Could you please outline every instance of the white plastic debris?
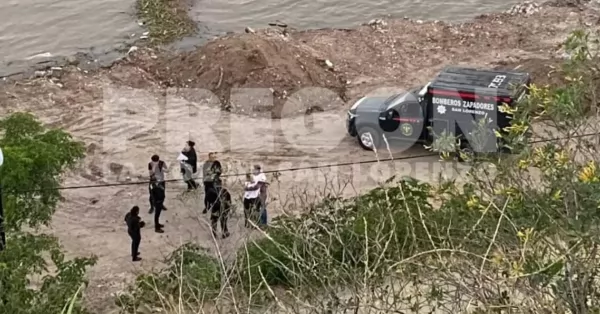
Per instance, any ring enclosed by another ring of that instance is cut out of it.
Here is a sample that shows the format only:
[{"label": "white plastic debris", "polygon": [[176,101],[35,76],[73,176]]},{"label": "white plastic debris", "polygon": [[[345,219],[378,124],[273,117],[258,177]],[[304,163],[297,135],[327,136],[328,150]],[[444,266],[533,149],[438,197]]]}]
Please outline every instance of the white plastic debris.
[{"label": "white plastic debris", "polygon": [[366,24],[368,25],[375,29],[380,29],[386,26],[387,26],[387,22],[385,20],[381,19],[372,19]]},{"label": "white plastic debris", "polygon": [[130,48],[127,54],[130,54],[138,50],[139,48],[137,46],[134,46],[130,47]]},{"label": "white plastic debris", "polygon": [[508,10],[504,13],[507,13],[513,15],[517,15],[521,14],[530,15],[540,11],[540,6],[538,3],[531,1],[525,1],[522,3],[520,3],[513,6]]}]

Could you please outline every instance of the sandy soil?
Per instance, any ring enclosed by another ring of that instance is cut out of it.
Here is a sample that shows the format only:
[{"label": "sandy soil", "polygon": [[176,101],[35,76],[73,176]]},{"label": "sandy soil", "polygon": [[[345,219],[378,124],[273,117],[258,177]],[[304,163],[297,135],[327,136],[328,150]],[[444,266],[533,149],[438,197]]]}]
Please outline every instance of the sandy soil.
[{"label": "sandy soil", "polygon": [[[349,30],[318,30],[284,33],[273,29],[221,38],[194,52],[178,55],[141,49],[110,68],[89,72],[72,68],[50,70],[43,77],[0,86],[0,101],[3,113],[20,110],[31,111],[49,124],[65,128],[89,146],[82,168],[66,176],[65,185],[77,186],[145,180],[147,161],[156,152],[171,166],[170,179],[180,178],[175,159],[187,138],[195,139],[202,159],[208,151],[219,151],[229,174],[243,173],[254,163],[261,163],[267,171],[370,160],[376,156],[360,149],[355,140],[347,137],[344,124],[346,110],[352,100],[369,93],[379,94],[424,83],[443,67],[451,64],[488,67],[521,68],[531,71],[537,83],[548,83],[547,73],[560,61],[560,44],[572,30],[580,26],[597,30],[597,12],[587,8],[545,6],[540,12],[525,17],[500,14],[479,17],[470,23],[451,25],[439,22],[400,20]],[[148,206],[146,184],[69,190],[64,191],[65,200],[54,217],[53,230],[71,255],[97,254],[99,262],[91,271],[87,299],[95,312],[104,313],[111,310],[111,295],[123,289],[136,273],[160,266],[161,259],[184,241],[196,241],[216,252],[218,248],[226,256],[247,240],[248,232],[239,226],[240,210],[231,221],[233,237],[213,242],[201,210],[202,194],[182,194],[184,184],[168,183],[168,211],[163,214],[167,233],[160,235],[148,230],[144,233],[141,251],[144,261],[134,265],[129,261],[129,244],[122,218],[132,205]],[[328,194],[354,194],[369,188],[392,175],[410,175],[433,182],[439,174],[458,177],[468,169],[461,165],[440,163],[423,149],[394,147],[391,152],[380,152],[381,158],[419,156],[415,159],[308,170],[286,171],[267,175],[273,180],[270,216],[298,212],[304,205]],[[241,176],[226,178],[229,188],[240,196]],[[303,89],[295,95],[303,87],[321,87],[331,92]],[[264,89],[243,92],[235,89],[256,87]],[[144,219],[151,224],[152,217],[144,212]]]}]

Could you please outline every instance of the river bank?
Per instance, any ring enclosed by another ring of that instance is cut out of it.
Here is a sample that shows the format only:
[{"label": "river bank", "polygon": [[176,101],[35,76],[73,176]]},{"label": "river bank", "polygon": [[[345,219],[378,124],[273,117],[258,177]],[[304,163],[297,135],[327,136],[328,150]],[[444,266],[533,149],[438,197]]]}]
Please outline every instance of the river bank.
[{"label": "river bank", "polygon": [[[172,51],[150,43],[163,43],[178,36],[173,27],[182,23],[179,8],[178,22],[168,23],[163,33],[159,32],[160,26],[152,23],[150,38],[104,59],[90,59],[86,54],[41,63],[31,71],[0,79],[6,94],[21,95],[12,99],[36,98],[30,91],[17,88],[11,82],[26,82],[39,87],[34,91],[53,90],[56,86],[55,96],[69,98],[78,103],[77,98],[91,95],[80,95],[79,85],[84,84],[97,93],[99,82],[111,81],[116,84],[136,88],[198,88],[210,90],[219,97],[225,110],[235,113],[254,112],[256,108],[243,108],[229,100],[232,88],[268,88],[273,90],[274,104],[267,110],[276,118],[316,110],[333,109],[373,88],[386,87],[406,88],[423,83],[441,68],[451,63],[479,66],[507,67],[520,65],[533,73],[534,79],[543,80],[548,68],[543,66],[565,57],[558,46],[572,30],[579,27],[598,30],[597,11],[589,5],[560,2],[514,9],[511,14],[505,13],[482,15],[467,23],[427,22],[407,19],[383,21],[376,20],[354,29],[289,30],[285,28],[275,27],[255,31],[249,28],[245,34],[233,34],[218,38],[190,51]],[[322,87],[334,92],[339,99],[326,98],[312,101],[312,106],[282,106],[299,87]],[[111,61],[119,53],[124,56],[116,61]],[[188,28],[178,35],[187,34]],[[9,96],[5,103],[13,102]]]},{"label": "river bank", "polygon": [[[60,2],[49,0],[30,0],[22,1],[10,0],[0,3],[0,40],[3,44],[0,48],[0,78],[42,68],[46,65],[60,66],[65,58],[78,59],[83,62],[97,60],[98,66],[104,66],[122,57],[132,45],[139,45],[142,40],[155,30],[160,29],[160,34],[150,34],[154,38],[162,37],[161,41],[176,39],[195,30],[182,41],[175,42],[176,48],[191,48],[217,36],[221,36],[229,32],[243,32],[245,26],[256,28],[266,27],[267,23],[281,20],[298,29],[333,27],[354,27],[364,20],[383,17],[400,17],[408,15],[416,19],[438,19],[446,21],[458,21],[467,20],[478,14],[505,10],[518,1],[499,2],[491,0],[470,0],[447,3],[403,0],[397,1],[384,0],[347,2],[336,0],[316,2],[308,0],[289,1],[258,0],[249,2],[244,0],[205,1],[157,0],[93,0],[89,1],[71,0]],[[156,17],[157,24],[142,23],[152,18]]]},{"label": "river bank", "polygon": [[[153,121],[147,114],[153,108],[164,116],[166,97],[170,92],[187,100],[168,114],[168,119],[183,120],[192,115],[186,103],[200,101],[185,88],[208,89],[220,98],[214,109],[194,113],[197,117],[223,111],[222,118],[250,125],[265,125],[272,117],[284,119],[273,122],[276,134],[258,134],[256,138],[244,138],[244,148],[225,146],[221,151],[221,160],[226,165],[241,161],[248,163],[260,162],[267,169],[292,168],[302,164],[354,162],[373,158],[372,154],[361,150],[355,142],[345,137],[343,117],[349,102],[366,93],[381,93],[381,87],[405,88],[424,83],[442,68],[450,64],[517,69],[531,72],[537,84],[555,83],[555,76],[548,76],[566,57],[560,46],[572,30],[582,28],[598,32],[598,12],[587,6],[546,4],[528,13],[484,15],[466,23],[456,24],[405,19],[365,21],[367,25],[352,29],[327,29],[295,31],[277,27],[222,37],[192,51],[177,53],[159,48],[143,47],[128,50],[125,58],[110,65],[86,68],[82,63],[39,69],[33,78],[8,79],[0,87],[0,102],[4,113],[12,111],[31,111],[46,123],[64,128],[88,145],[85,163],[80,170],[66,177],[65,185],[72,186],[121,182],[145,177],[148,156],[156,152],[170,161],[188,136],[194,139],[207,139],[211,133],[229,134],[229,124],[209,126],[204,130],[200,124],[180,136],[172,148],[166,134],[163,117]],[[168,189],[167,234],[148,233],[143,242],[144,262],[138,267],[129,263],[127,236],[121,228],[124,210],[134,204],[147,204],[147,188],[143,185],[65,191],[64,200],[54,218],[53,227],[63,246],[73,255],[95,254],[99,257],[97,265],[91,270],[87,298],[94,313],[106,313],[112,303],[112,294],[122,290],[138,270],[146,271],[160,265],[163,255],[182,241],[192,240],[212,249],[213,245],[204,224],[207,217],[200,217],[190,202],[177,198],[181,188],[173,183]],[[281,214],[295,190],[314,181],[314,174],[287,173],[281,176],[270,211],[271,215]],[[294,117],[308,114],[329,138],[307,141],[295,146],[280,132],[294,127]],[[373,169],[368,167],[357,173],[355,169],[341,170],[329,182],[350,176],[354,193],[374,186]],[[271,88],[275,103],[261,106],[246,98],[231,98],[232,88]],[[303,87],[321,87],[332,91],[327,98],[310,98],[310,103],[297,101],[291,106],[283,104]],[[224,244],[223,254],[234,251],[245,239],[237,216],[232,222],[232,237]],[[420,176],[423,172],[411,163],[400,162],[385,172]],[[437,170],[427,168],[427,180],[435,180]],[[111,88],[122,92],[124,101],[109,93]],[[264,137],[273,137],[273,147],[264,147]],[[204,154],[208,144],[203,142],[198,152]],[[418,162],[434,163],[438,158],[422,159]],[[340,119],[332,124],[331,115],[339,115]],[[402,155],[419,154],[413,150]]]}]

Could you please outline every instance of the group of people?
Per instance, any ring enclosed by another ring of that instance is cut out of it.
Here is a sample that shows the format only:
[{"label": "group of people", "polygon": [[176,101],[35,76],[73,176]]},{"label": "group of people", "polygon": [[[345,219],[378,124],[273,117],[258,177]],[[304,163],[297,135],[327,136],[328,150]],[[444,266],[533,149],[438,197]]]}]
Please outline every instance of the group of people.
[{"label": "group of people", "polygon": [[[211,229],[213,236],[217,239],[217,229],[220,222],[222,238],[226,238],[230,236],[227,223],[232,207],[232,198],[228,189],[223,186],[221,178],[222,172],[222,164],[218,161],[216,152],[211,152],[202,167],[204,191],[204,205],[203,214],[210,212]],[[254,165],[252,174],[247,174],[243,200],[245,223],[246,228],[256,224],[261,227],[267,226],[267,191],[268,183],[260,165]],[[165,162],[157,155],[153,155],[148,165],[150,179],[149,190],[150,214],[154,214],[154,227],[156,233],[164,233],[164,225],[160,223],[160,214],[168,209],[164,205],[166,194],[165,173],[169,170]],[[188,141],[177,159],[180,164],[180,170],[188,191],[194,191],[199,187],[194,178],[194,174],[197,173],[197,158],[194,141]],[[145,225],[139,214],[140,208],[135,206],[126,214],[125,219],[132,242],[131,252],[133,261],[141,261],[139,247],[141,240],[141,230]]]}]

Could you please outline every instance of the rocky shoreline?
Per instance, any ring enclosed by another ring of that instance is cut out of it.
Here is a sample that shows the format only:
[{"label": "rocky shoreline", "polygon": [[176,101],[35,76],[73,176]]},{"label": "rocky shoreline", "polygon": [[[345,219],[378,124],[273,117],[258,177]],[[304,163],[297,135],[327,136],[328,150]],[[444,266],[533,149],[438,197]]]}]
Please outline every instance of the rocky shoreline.
[{"label": "rocky shoreline", "polygon": [[[51,69],[62,68],[72,66],[77,67],[83,71],[94,71],[109,68],[116,64],[127,60],[131,49],[147,48],[149,41],[145,32],[141,37],[115,46],[113,50],[97,54],[85,53],[78,53],[72,56],[64,57],[56,57],[38,56],[29,60],[11,62],[7,66],[0,70],[0,84],[15,81],[34,78],[42,76],[52,76]],[[593,6],[597,8],[600,5],[594,0],[556,0],[541,4],[531,1],[524,1],[523,3],[515,5],[508,10],[501,14],[529,16],[536,13],[543,7],[568,7],[586,10]],[[201,37],[186,38],[185,48],[187,48],[205,44],[209,39]],[[387,23],[381,19],[377,19],[365,24],[378,28],[385,27],[382,23]],[[488,15],[474,17],[475,21]],[[256,32],[247,27],[246,32]],[[424,23],[420,20],[416,20],[417,23]],[[336,29],[331,29],[332,33]],[[298,32],[294,30],[290,32]]]},{"label": "rocky shoreline", "polygon": [[[315,106],[291,108],[291,112],[283,112],[282,103],[287,101],[291,94],[303,87],[321,87],[335,92],[344,103],[375,86],[394,86],[405,88],[422,82],[448,63],[496,67],[509,66],[528,59],[552,62],[565,57],[559,46],[572,30],[579,28],[597,31],[600,23],[594,1],[549,1],[542,5],[528,1],[518,5],[503,13],[482,15],[466,23],[451,23],[405,19],[393,20],[374,20],[354,29],[290,30],[286,27],[276,26],[260,30],[247,29],[245,33],[229,35],[215,39],[192,51],[178,52],[146,45],[142,42],[123,51],[117,60],[98,60],[82,55],[40,63],[30,71],[13,76],[0,78],[5,93],[0,98],[8,109],[15,100],[5,94],[20,94],[11,82],[26,81],[30,84],[44,85],[37,90],[48,92],[57,87],[56,95],[64,94],[82,84],[99,87],[99,81],[109,81],[134,88],[207,88],[220,97],[224,110],[240,113],[263,111],[233,103],[229,100],[232,88],[262,87],[271,89],[276,100],[269,112],[276,118],[315,110],[328,110],[341,105],[338,100],[330,98],[312,101]],[[79,97],[95,97],[88,95],[70,95],[71,102],[76,103]],[[28,90],[20,99],[35,98]],[[529,69],[535,73],[544,69]]]}]

